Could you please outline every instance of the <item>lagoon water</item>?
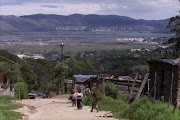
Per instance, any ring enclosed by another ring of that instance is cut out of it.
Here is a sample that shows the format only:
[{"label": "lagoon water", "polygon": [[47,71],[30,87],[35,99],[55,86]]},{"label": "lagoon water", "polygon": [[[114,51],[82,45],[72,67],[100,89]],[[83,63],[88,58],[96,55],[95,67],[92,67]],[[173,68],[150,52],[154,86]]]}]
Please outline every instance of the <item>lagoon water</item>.
[{"label": "lagoon water", "polygon": [[171,35],[166,33],[165,34],[161,33],[144,32],[128,31],[110,31],[112,32],[106,31],[43,31],[41,32],[20,32],[4,33],[0,33],[0,41],[11,41],[20,40],[24,41],[28,40],[32,41],[33,40],[41,41],[52,40],[75,40],[92,41],[93,43],[93,40],[97,42],[103,40],[115,40],[121,38],[137,38],[142,37],[140,38],[149,37],[167,37]]}]

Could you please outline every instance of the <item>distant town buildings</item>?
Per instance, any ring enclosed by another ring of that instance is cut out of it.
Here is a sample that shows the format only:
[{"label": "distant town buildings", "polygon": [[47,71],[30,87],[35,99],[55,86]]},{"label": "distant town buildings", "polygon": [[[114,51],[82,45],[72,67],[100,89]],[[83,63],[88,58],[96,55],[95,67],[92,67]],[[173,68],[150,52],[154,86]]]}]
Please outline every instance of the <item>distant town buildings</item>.
[{"label": "distant town buildings", "polygon": [[150,51],[150,49],[131,49],[131,52],[140,51]]},{"label": "distant town buildings", "polygon": [[144,30],[142,27],[133,26],[135,27],[121,26],[109,26],[111,27],[105,26],[100,26],[102,27],[96,26],[88,26],[78,25],[80,26],[75,25],[77,26],[60,26],[53,28],[52,29],[52,30],[61,31],[104,31],[102,32],[107,31],[145,31],[143,30],[147,31],[151,31],[155,30],[152,28],[148,28],[147,26]]},{"label": "distant town buildings", "polygon": [[144,38],[118,38],[117,41],[123,41],[136,42],[143,42],[144,40]]},{"label": "distant town buildings", "polygon": [[42,55],[38,54],[34,54],[30,56],[21,54],[16,55],[21,59],[31,58],[36,59],[45,59]]},{"label": "distant town buildings", "polygon": [[155,37],[145,37],[147,38],[139,37],[134,37],[130,38],[117,38],[117,41],[123,41],[132,42],[145,43],[158,44],[160,43],[158,43],[153,40],[157,38]]}]

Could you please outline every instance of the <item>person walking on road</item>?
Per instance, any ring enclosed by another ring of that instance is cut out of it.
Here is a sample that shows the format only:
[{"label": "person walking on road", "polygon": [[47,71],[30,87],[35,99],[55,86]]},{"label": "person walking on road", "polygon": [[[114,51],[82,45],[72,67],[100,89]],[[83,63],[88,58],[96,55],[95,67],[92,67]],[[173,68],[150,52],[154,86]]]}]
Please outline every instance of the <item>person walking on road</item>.
[{"label": "person walking on road", "polygon": [[72,89],[72,90],[69,100],[73,101],[72,102],[72,107],[75,107],[76,105],[76,96],[75,89]]},{"label": "person walking on road", "polygon": [[93,95],[93,99],[91,112],[93,112],[94,107],[97,111],[98,113],[98,99],[96,94],[94,92]]},{"label": "person walking on road", "polygon": [[80,90],[79,88],[78,93],[76,93],[77,99],[77,107],[78,109],[82,109],[82,103],[83,95],[81,91],[81,88]]}]

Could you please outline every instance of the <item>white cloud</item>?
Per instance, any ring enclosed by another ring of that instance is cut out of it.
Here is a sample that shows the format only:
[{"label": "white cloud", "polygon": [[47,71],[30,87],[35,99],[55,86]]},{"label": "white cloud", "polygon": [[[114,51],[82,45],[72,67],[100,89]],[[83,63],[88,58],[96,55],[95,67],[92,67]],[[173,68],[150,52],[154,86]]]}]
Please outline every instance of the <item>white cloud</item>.
[{"label": "white cloud", "polygon": [[177,15],[179,10],[180,10],[180,2],[177,0],[0,0],[2,3],[1,7],[0,14],[7,15],[27,15],[40,13],[47,14],[52,14],[67,15],[76,13],[83,14],[101,14],[105,15],[112,14],[132,17],[138,19],[163,19],[171,17]]},{"label": "white cloud", "polygon": [[[101,6],[97,4],[83,4],[85,3],[79,4],[71,4],[63,3],[59,4],[55,3],[35,3],[37,4],[31,3],[26,3],[23,5],[10,5],[2,6],[1,9],[1,14],[6,15],[27,15],[40,13],[51,14],[59,14],[64,15],[77,13],[86,14],[92,14],[97,13],[101,10]],[[62,6],[60,7],[52,7],[54,6]],[[45,6],[52,6],[50,7],[43,7]]]}]

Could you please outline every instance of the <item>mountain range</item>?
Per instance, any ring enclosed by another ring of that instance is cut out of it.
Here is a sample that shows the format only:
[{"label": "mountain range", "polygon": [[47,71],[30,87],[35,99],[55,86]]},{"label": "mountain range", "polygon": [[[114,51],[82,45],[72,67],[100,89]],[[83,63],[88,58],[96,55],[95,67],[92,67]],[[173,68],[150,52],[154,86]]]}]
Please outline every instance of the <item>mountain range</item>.
[{"label": "mountain range", "polygon": [[8,32],[39,31],[45,31],[66,30],[74,30],[91,31],[96,30],[100,31],[104,31],[108,30],[111,31],[116,30],[114,31],[125,30],[138,30],[143,31],[141,30],[154,31],[162,31],[166,30],[166,27],[169,21],[169,19],[159,20],[147,20],[139,19],[139,20],[124,16],[110,15],[94,15],[96,14],[87,15],[75,14],[67,16],[48,14],[33,14],[35,15],[17,16],[9,15],[11,16],[0,16],[0,32]]}]

